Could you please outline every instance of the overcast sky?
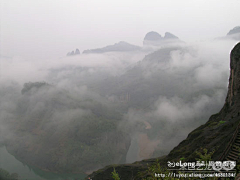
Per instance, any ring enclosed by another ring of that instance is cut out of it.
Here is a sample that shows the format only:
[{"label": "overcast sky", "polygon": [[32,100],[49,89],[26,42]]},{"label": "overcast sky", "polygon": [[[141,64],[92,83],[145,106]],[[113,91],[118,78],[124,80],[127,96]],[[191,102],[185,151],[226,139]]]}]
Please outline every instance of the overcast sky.
[{"label": "overcast sky", "polygon": [[148,31],[156,31],[163,35],[167,31],[174,34],[184,41],[197,41],[209,39],[226,35],[231,28],[240,25],[240,0],[140,0],[42,0],[0,0],[0,21],[1,25],[0,38],[0,54],[4,56],[18,56],[26,58],[48,58],[65,56],[67,52],[78,48],[82,52],[83,50],[101,47],[123,41],[138,45],[142,45],[143,38]]}]

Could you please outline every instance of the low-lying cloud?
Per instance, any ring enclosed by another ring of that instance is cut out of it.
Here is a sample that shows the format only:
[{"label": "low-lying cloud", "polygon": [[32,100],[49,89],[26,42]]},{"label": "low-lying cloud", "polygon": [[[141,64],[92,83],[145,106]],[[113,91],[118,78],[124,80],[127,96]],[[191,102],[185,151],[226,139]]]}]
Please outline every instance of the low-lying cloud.
[{"label": "low-lying cloud", "polygon": [[[147,133],[151,141],[159,140],[159,143],[155,153],[151,156],[159,156],[165,154],[178,143],[186,137],[188,133],[199,125],[206,122],[211,114],[218,112],[223,105],[227,91],[229,71],[229,53],[236,41],[226,40],[218,40],[214,41],[204,42],[189,44],[171,50],[169,54],[166,51],[168,59],[161,59],[161,56],[154,57],[155,60],[142,60],[148,52],[144,51],[136,52],[115,52],[100,54],[84,54],[72,57],[65,57],[52,60],[30,61],[15,57],[11,58],[1,58],[0,99],[0,131],[5,133],[12,137],[8,121],[10,118],[12,122],[17,119],[29,119],[32,117],[39,117],[46,120],[50,120],[49,127],[53,127],[57,124],[62,128],[65,124],[69,124],[76,119],[80,121],[82,117],[93,114],[99,113],[95,106],[104,111],[102,107],[112,109],[113,105],[120,110],[122,118],[118,128],[123,128],[135,138],[136,134]],[[37,89],[34,94],[21,94],[23,83],[30,82],[45,81],[50,85],[45,88]],[[19,118],[15,115],[22,112],[25,113]],[[152,128],[144,128],[147,122]],[[141,97],[146,99],[141,101]]]}]

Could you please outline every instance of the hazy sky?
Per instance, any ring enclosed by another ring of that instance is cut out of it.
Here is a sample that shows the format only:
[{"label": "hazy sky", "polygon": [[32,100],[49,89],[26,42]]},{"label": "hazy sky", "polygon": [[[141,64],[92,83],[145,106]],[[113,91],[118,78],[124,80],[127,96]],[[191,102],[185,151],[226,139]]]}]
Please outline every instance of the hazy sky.
[{"label": "hazy sky", "polygon": [[0,21],[1,25],[0,38],[0,54],[6,56],[20,56],[26,58],[48,58],[65,56],[67,52],[79,48],[82,53],[83,50],[106,46],[121,41],[126,41],[133,44],[141,45],[145,34],[150,31],[156,31],[163,35],[167,31],[174,34],[184,41],[204,40],[217,37],[224,36],[234,27],[240,25],[239,16],[240,18],[240,0],[140,0],[59,0],[0,0]]}]

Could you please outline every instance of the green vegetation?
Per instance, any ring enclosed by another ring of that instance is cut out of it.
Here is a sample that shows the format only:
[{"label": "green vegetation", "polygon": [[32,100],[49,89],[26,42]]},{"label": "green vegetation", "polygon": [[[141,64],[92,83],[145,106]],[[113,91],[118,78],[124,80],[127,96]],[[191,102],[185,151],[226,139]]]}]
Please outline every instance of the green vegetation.
[{"label": "green vegetation", "polygon": [[[173,173],[174,171],[170,171],[166,168],[161,166],[157,159],[157,161],[153,164],[148,166],[147,170],[143,172],[139,173],[139,177],[142,177],[143,180],[158,180],[162,179],[173,180],[185,179],[186,180],[198,179],[200,178],[188,177],[183,177],[188,174],[190,173],[184,172],[180,172],[182,171],[175,172],[176,173],[180,175],[182,174],[183,176],[182,178],[178,178],[169,176],[169,174]],[[200,151],[196,151],[195,154],[199,157],[195,159],[198,161],[203,161],[208,162],[212,160],[212,156],[214,152],[214,150],[209,153],[207,149],[205,147],[204,149],[200,149]],[[186,159],[187,158],[183,157],[178,160],[182,161],[185,161]],[[215,179],[215,180],[219,178],[204,178],[207,179]],[[156,177],[159,173],[160,176]]]},{"label": "green vegetation", "polygon": [[226,121],[219,121],[218,125],[224,124]]},{"label": "green vegetation", "polygon": [[209,127],[213,127],[219,124],[217,123],[219,122],[209,122],[211,123],[207,123],[208,128]]},{"label": "green vegetation", "polygon": [[18,180],[18,174],[14,173],[11,174],[7,171],[1,168],[0,169],[0,180]]},{"label": "green vegetation", "polygon": [[218,122],[208,122],[207,125],[209,127],[216,127],[220,126],[220,125],[225,123],[227,121],[222,121],[222,120]]},{"label": "green vegetation", "polygon": [[[199,150],[201,151],[196,151],[196,154],[201,158],[197,158],[195,159],[199,161],[203,161],[207,162],[205,164],[212,160],[212,155],[214,154],[215,150],[212,150],[214,151],[208,153],[208,151],[205,147],[204,149]],[[217,180],[220,178],[216,177],[210,177],[212,178],[208,177],[210,178],[204,178],[206,179],[213,180]],[[226,180],[230,180],[232,178],[227,178],[225,177]]]},{"label": "green vegetation", "polygon": [[112,176],[114,180],[120,180],[119,174],[116,172],[115,167],[113,173],[112,171]]},{"label": "green vegetation", "polygon": [[187,158],[184,157],[180,158],[180,161],[185,161],[186,159]]},{"label": "green vegetation", "polygon": [[[158,160],[153,164],[152,165],[148,165],[148,167],[146,171],[142,172],[139,173],[139,176],[142,177],[143,180],[156,180],[163,179],[170,180],[175,178],[170,177],[166,176],[170,173],[167,169],[167,168],[161,166]],[[164,177],[156,177],[156,173],[157,174],[167,175]]]},{"label": "green vegetation", "polygon": [[197,156],[198,154],[199,158],[196,158],[196,160],[201,161],[205,161],[206,162],[211,161],[212,157],[213,153],[214,155],[215,150],[211,151],[213,152],[208,153],[208,151],[205,147],[203,150],[202,148],[200,153],[200,151],[197,151],[195,152]]}]

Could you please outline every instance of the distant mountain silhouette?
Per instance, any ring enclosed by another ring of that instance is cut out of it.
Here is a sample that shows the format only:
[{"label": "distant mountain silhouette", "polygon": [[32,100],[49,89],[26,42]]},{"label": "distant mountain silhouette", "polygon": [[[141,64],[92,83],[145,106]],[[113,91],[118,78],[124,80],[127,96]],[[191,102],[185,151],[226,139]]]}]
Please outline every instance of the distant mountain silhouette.
[{"label": "distant mountain silhouette", "polygon": [[80,53],[79,49],[76,49],[74,53],[74,51],[70,52],[67,53],[67,56],[70,56],[79,55]]},{"label": "distant mountain silhouette", "polygon": [[235,27],[229,31],[227,35],[231,35],[235,34],[240,33],[240,26],[237,26]]},{"label": "distant mountain silhouette", "polygon": [[163,39],[163,38],[159,33],[152,31],[150,32],[149,32],[145,35],[144,40],[145,41],[158,41]]},{"label": "distant mountain silhouette", "polygon": [[164,37],[162,37],[159,33],[152,31],[150,32],[148,32],[145,36],[143,41],[143,45],[151,45],[156,46],[168,43],[179,42],[180,42],[179,38],[176,36],[168,32],[166,32]]},{"label": "distant mountain silhouette", "polygon": [[230,38],[236,40],[240,40],[240,26],[237,26],[235,27],[228,32],[227,34],[227,38]]},{"label": "distant mountain silhouette", "polygon": [[164,38],[165,39],[180,39],[178,37],[168,32],[166,32]]},{"label": "distant mountain silhouette", "polygon": [[141,50],[141,47],[134,45],[128,43],[123,41],[118,42],[120,43],[116,43],[113,45],[111,45],[101,48],[86,50],[83,51],[83,53],[103,53],[108,52],[119,51],[117,52],[132,51]]}]

